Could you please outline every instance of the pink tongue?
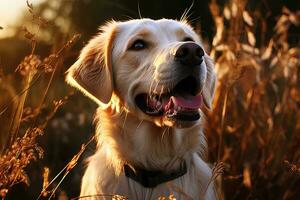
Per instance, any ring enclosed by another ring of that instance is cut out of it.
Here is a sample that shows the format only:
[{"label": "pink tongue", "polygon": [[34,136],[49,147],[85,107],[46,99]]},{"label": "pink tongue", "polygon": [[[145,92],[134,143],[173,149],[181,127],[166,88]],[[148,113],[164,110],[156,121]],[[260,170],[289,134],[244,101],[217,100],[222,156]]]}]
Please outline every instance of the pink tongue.
[{"label": "pink tongue", "polygon": [[200,108],[200,107],[202,103],[202,97],[201,95],[195,96],[190,95],[188,96],[184,97],[186,98],[173,96],[171,98],[174,104],[175,105],[180,106],[184,108],[192,109],[196,109]]},{"label": "pink tongue", "polygon": [[188,96],[183,97],[177,96],[171,96],[168,103],[165,106],[165,110],[167,110],[171,108],[172,106],[172,104],[178,106],[179,106],[186,109],[199,109],[201,107],[202,103],[202,97],[201,95],[195,96],[190,95]]}]

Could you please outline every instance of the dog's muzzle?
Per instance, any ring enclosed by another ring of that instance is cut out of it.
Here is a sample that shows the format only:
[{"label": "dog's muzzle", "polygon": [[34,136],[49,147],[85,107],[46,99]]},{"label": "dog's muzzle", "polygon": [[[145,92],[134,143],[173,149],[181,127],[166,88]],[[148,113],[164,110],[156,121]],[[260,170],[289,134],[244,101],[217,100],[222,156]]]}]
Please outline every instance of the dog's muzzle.
[{"label": "dog's muzzle", "polygon": [[144,93],[138,94],[135,98],[136,105],[146,114],[150,116],[161,117],[166,117],[166,119],[174,121],[189,122],[197,121],[200,117],[200,113],[199,110],[203,103],[202,91],[203,85],[203,81],[201,77],[201,65],[204,60],[204,50],[197,44],[193,42],[186,42],[178,46],[172,58],[173,62],[172,67],[178,67],[178,72],[173,78],[173,82],[166,85],[161,85],[161,88],[164,88],[164,92],[160,93]]}]

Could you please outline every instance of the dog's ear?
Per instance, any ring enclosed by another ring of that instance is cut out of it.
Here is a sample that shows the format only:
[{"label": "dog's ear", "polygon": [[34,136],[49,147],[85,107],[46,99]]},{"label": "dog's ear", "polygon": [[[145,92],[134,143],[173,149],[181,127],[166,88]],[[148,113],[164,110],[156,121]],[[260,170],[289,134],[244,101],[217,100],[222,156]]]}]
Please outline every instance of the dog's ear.
[{"label": "dog's ear", "polygon": [[111,22],[100,28],[100,32],[97,36],[90,40],[86,46],[82,50],[78,59],[70,68],[67,72],[66,80],[71,86],[75,87],[81,91],[97,103],[104,108],[108,106],[113,92],[113,82],[111,54],[112,54],[113,44],[116,33],[116,22]]},{"label": "dog's ear", "polygon": [[202,92],[205,105],[210,109],[212,108],[212,103],[214,95],[215,89],[216,75],[214,69],[214,64],[212,59],[207,55],[205,55],[205,62],[207,69],[207,77],[204,85],[203,92]]}]

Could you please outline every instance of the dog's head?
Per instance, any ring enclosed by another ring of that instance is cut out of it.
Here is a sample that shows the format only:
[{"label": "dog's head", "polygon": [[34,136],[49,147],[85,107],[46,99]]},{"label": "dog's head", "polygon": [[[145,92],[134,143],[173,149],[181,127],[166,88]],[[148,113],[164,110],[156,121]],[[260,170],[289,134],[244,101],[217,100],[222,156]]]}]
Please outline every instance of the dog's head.
[{"label": "dog's head", "polygon": [[104,109],[112,104],[112,99],[118,99],[126,110],[141,120],[151,121],[160,126],[190,127],[198,122],[200,118],[200,108],[205,104],[210,109],[215,86],[215,76],[213,62],[205,51],[199,37],[194,31],[186,22],[163,19],[159,20],[143,19],[120,22],[111,22],[102,27],[100,34],[93,38],[83,49],[78,60],[68,71],[67,82],[78,88],[95,101]]}]

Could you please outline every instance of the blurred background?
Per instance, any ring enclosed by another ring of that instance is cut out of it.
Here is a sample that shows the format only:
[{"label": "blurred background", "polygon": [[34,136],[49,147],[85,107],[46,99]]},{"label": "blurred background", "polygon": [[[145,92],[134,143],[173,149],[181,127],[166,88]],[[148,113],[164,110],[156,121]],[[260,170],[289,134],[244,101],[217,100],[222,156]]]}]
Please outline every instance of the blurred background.
[{"label": "blurred background", "polygon": [[[126,20],[139,17],[139,11],[142,17],[157,19],[164,18],[179,19],[189,7],[188,19],[205,41],[208,50],[216,62],[219,82],[213,112],[207,112],[207,134],[209,146],[209,162],[214,163],[223,162],[224,173],[218,177],[218,185],[224,188],[218,192],[224,199],[296,199],[300,197],[300,111],[300,63],[299,39],[300,35],[300,0],[294,0],[200,0],[176,0],[172,1],[156,0],[0,0],[0,150],[3,160],[7,159],[11,170],[13,166],[7,158],[17,137],[23,137],[27,130],[36,126],[44,130],[43,135],[37,137],[34,141],[44,152],[42,158],[23,163],[24,177],[19,180],[0,184],[5,199],[37,199],[43,188],[45,166],[50,169],[49,181],[61,171],[90,139],[94,133],[93,117],[96,107],[94,103],[69,87],[64,82],[64,73],[76,59],[80,50],[97,31],[99,26],[110,19],[119,20]],[[47,199],[57,185],[53,199],[69,199],[79,196],[81,178],[84,171],[84,159],[93,153],[96,145],[92,142],[85,149],[76,166],[71,168],[64,180],[60,183],[60,178],[55,180],[48,189],[51,192],[40,199]],[[13,170],[2,171],[0,163],[0,173],[0,177],[8,177]],[[35,150],[36,146],[28,145]],[[24,150],[19,147],[18,153]]]}]

